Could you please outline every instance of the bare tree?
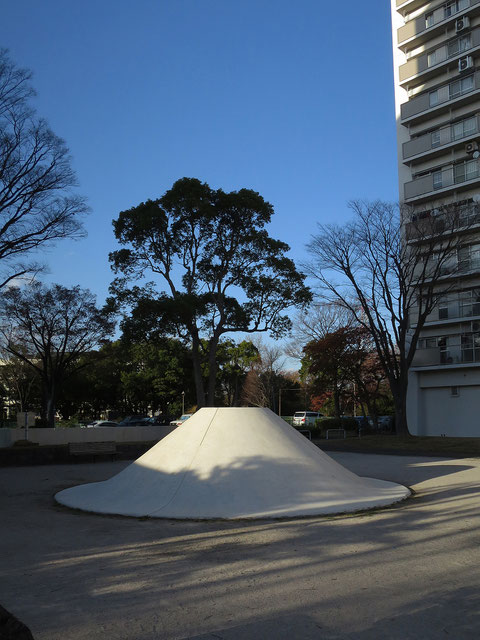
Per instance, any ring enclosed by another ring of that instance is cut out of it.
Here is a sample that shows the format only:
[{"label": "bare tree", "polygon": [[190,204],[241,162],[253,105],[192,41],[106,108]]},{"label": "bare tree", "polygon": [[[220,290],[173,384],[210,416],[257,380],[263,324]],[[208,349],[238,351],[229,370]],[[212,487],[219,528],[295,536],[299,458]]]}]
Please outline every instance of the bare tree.
[{"label": "bare tree", "polygon": [[70,289],[57,285],[47,286],[35,281],[29,286],[22,289],[11,287],[4,292],[1,301],[1,315],[0,334],[4,350],[29,365],[41,377],[43,389],[43,416],[50,427],[54,426],[57,393],[64,379],[79,368],[88,365],[88,360],[79,361],[81,355],[91,352],[113,332],[114,325],[107,311],[96,308],[95,297],[92,293],[77,286]]},{"label": "bare tree", "polygon": [[261,338],[257,337],[251,340],[258,352],[258,357],[252,363],[249,371],[247,375],[242,394],[242,402],[254,406],[269,407],[275,410],[278,391],[278,384],[279,378],[285,374],[284,369],[285,359],[281,348],[274,344],[266,344]]},{"label": "bare tree", "polygon": [[29,103],[34,93],[30,84],[31,74],[28,70],[18,68],[8,57],[6,50],[0,49],[0,289],[14,278],[37,273],[42,269],[42,265],[35,261],[26,262],[27,256],[40,247],[48,246],[60,238],[74,238],[83,235],[79,217],[87,211],[84,198],[71,192],[76,183],[75,175],[71,167],[69,153],[64,141],[51,131],[44,120],[37,117]]},{"label": "bare tree", "polygon": [[353,325],[354,319],[351,313],[338,303],[334,302],[315,302],[308,308],[304,309],[297,314],[293,322],[292,338],[287,344],[285,348],[286,353],[289,357],[301,360],[304,354],[303,351],[305,345],[310,342],[324,339],[326,335],[334,332],[342,328],[347,328]]},{"label": "bare tree", "polygon": [[[307,267],[308,273],[318,282],[318,293],[324,301],[335,302],[350,312],[358,323],[368,329],[372,337],[382,366],[390,384],[395,406],[397,434],[408,435],[406,408],[408,371],[413,359],[419,336],[427,318],[439,300],[455,286],[454,279],[458,267],[457,252],[463,241],[458,232],[469,224],[465,208],[445,205],[416,219],[409,209],[382,202],[367,203],[355,201],[349,204],[355,214],[353,220],[344,226],[336,225],[319,225],[319,232],[308,245],[312,260]],[[410,321],[415,310],[414,324]]]},{"label": "bare tree", "polygon": [[6,396],[10,403],[13,401],[20,412],[26,411],[32,405],[33,396],[37,390],[39,378],[38,373],[23,360],[17,357],[7,354],[7,358],[3,359],[0,365],[0,385],[5,389]]}]

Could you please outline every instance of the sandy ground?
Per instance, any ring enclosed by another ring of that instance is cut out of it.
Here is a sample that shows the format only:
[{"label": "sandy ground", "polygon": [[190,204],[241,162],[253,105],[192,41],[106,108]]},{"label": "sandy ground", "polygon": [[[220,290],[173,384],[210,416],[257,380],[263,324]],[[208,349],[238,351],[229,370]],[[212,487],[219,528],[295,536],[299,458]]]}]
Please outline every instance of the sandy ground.
[{"label": "sandy ground", "polygon": [[402,483],[413,488],[416,495],[397,507],[357,515],[276,521],[192,522],[103,516],[73,511],[56,504],[52,496],[59,490],[80,483],[106,479],[126,466],[125,462],[29,467],[0,469],[0,603],[29,626],[36,640],[60,640],[241,639],[431,639],[470,639],[480,637],[480,459],[443,459],[339,453],[331,454],[336,460],[358,474]]}]

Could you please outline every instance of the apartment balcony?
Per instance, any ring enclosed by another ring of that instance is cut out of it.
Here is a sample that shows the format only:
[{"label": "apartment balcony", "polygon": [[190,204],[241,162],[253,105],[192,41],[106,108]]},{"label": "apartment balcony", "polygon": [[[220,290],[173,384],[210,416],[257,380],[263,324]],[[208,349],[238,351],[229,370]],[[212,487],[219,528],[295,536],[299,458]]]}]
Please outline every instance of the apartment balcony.
[{"label": "apartment balcony", "polygon": [[412,12],[420,7],[425,4],[426,0],[396,0],[396,9],[403,12]]},{"label": "apartment balcony", "polygon": [[423,349],[418,349],[415,353],[412,364],[412,368],[453,366],[475,364],[480,363],[480,347],[464,349],[459,346],[446,349],[439,348]]},{"label": "apartment balcony", "polygon": [[411,161],[426,157],[432,157],[444,154],[445,150],[453,146],[461,146],[473,139],[477,138],[480,132],[480,117],[477,115],[468,119],[468,126],[456,126],[463,124],[460,122],[455,125],[449,125],[410,140],[404,143],[402,147],[403,159],[407,165],[409,163],[405,161]]},{"label": "apartment balcony", "polygon": [[418,178],[404,184],[404,196],[406,204],[419,201],[423,199],[429,199],[433,196],[439,198],[446,195],[452,191],[461,191],[470,189],[478,184],[480,177],[480,164],[478,160],[470,160],[463,163],[452,165]]},{"label": "apartment balcony", "polygon": [[457,18],[464,15],[477,14],[479,8],[480,0],[463,0],[458,11],[450,10],[450,14],[446,10],[446,6],[442,5],[431,11],[429,11],[415,19],[410,20],[397,30],[397,41],[399,46],[403,46],[408,44],[410,48],[428,40],[438,33],[445,32],[449,25],[449,23],[453,23]]},{"label": "apartment balcony", "polygon": [[[480,326],[480,302],[473,301],[467,302],[459,297],[449,299],[444,302],[438,304],[428,317],[424,327],[440,326],[456,324],[460,322],[471,321],[477,331]],[[413,329],[417,325],[418,319],[418,307],[412,307],[409,312],[409,317],[410,325]]]},{"label": "apartment balcony", "polygon": [[424,92],[414,97],[401,105],[401,120],[402,124],[418,123],[432,118],[455,107],[460,103],[465,104],[478,100],[480,92],[480,72],[476,70],[474,74],[460,76],[455,80],[432,91]]},{"label": "apartment balcony", "polygon": [[404,226],[405,230],[405,238],[410,244],[416,241],[422,242],[429,239],[433,236],[438,236],[442,234],[450,234],[454,232],[458,234],[469,234],[480,231],[480,212],[475,212],[465,216],[447,217],[444,215],[427,216],[421,219],[406,223]]},{"label": "apartment balcony", "polygon": [[462,35],[431,51],[409,60],[404,64],[399,67],[399,77],[401,86],[407,84],[413,79],[417,79],[423,82],[443,71],[446,65],[450,65],[464,56],[472,54],[476,52],[480,46],[480,28],[476,28],[467,34]]}]

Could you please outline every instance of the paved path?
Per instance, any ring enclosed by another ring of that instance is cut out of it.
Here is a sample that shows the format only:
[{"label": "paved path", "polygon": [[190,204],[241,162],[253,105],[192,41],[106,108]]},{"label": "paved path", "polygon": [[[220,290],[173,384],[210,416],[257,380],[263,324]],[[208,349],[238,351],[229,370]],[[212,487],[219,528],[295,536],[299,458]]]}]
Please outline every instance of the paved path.
[{"label": "paved path", "polygon": [[332,457],[357,473],[413,486],[416,495],[400,506],[356,516],[251,522],[191,522],[131,519],[74,512],[55,504],[54,493],[73,484],[106,479],[129,463],[122,462],[0,469],[0,603],[29,626],[36,640],[141,640],[194,638],[198,640],[329,639],[365,640],[370,639],[470,639],[480,637],[480,459],[443,459],[332,453]]}]

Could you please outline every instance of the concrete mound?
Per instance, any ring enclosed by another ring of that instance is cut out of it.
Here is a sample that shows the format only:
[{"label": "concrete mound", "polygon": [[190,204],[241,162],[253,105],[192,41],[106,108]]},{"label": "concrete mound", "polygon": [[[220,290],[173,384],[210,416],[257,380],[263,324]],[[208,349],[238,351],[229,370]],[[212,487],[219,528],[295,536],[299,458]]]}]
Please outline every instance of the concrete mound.
[{"label": "concrete mound", "polygon": [[258,408],[204,408],[118,474],[106,481],[76,486],[57,493],[55,497],[58,502],[69,507],[98,513],[165,518],[202,519],[277,518],[348,512],[389,505],[407,497],[410,493],[406,487],[386,481],[359,477],[337,463],[270,410]]}]

